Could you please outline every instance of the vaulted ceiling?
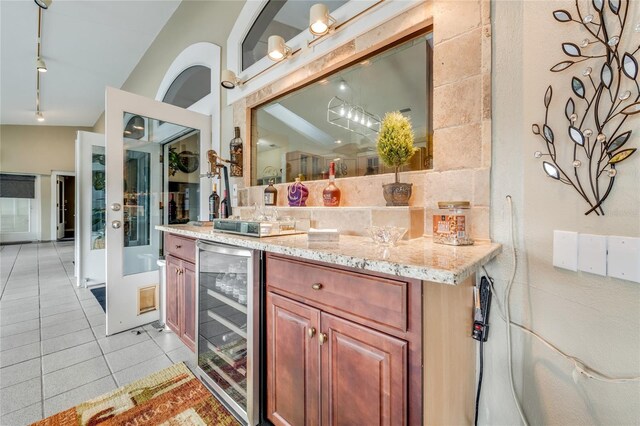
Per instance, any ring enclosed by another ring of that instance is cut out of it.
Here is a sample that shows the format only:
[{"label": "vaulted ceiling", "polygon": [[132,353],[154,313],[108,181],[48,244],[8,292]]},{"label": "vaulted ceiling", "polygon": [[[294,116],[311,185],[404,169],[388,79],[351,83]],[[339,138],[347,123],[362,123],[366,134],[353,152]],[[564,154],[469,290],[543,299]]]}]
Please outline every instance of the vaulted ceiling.
[{"label": "vaulted ceiling", "polygon": [[[104,94],[106,86],[121,87],[153,41],[179,5],[181,0],[148,0],[144,1],[54,0],[52,4],[42,15],[42,57],[46,62],[48,72],[41,74],[41,108],[47,125],[93,126],[104,109]],[[38,6],[31,0],[1,0],[0,5],[0,124],[35,125],[36,85],[36,61]]]}]

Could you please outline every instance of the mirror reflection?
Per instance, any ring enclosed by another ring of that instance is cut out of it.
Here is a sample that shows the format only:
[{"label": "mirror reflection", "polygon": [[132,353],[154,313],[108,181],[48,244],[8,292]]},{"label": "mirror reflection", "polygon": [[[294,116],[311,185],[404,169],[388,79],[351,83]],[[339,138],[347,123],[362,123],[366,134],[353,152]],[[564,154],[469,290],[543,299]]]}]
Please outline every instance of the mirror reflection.
[{"label": "mirror reflection", "polygon": [[336,162],[336,178],[373,175],[393,172],[393,168],[386,166],[379,160],[376,149],[376,142],[381,120],[387,112],[398,111],[410,118],[415,136],[415,145],[419,150],[401,171],[430,169],[432,163],[431,82],[432,37],[428,34],[411,40],[362,61],[292,93],[254,109],[252,113],[252,152],[256,153],[252,165],[252,185],[266,185],[272,178],[275,183],[293,182],[297,176],[304,180],[329,179],[329,162]]}]

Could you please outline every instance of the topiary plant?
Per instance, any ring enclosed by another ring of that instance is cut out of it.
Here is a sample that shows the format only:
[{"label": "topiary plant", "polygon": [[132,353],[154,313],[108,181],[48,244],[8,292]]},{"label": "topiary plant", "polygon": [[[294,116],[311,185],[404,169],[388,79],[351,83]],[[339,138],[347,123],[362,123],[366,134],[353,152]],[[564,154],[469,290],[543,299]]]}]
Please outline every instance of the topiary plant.
[{"label": "topiary plant", "polygon": [[398,172],[400,167],[408,163],[411,158],[418,149],[414,147],[414,136],[410,120],[399,112],[388,112],[383,118],[377,140],[377,151],[380,158],[387,166],[395,168],[395,183],[398,183]]}]

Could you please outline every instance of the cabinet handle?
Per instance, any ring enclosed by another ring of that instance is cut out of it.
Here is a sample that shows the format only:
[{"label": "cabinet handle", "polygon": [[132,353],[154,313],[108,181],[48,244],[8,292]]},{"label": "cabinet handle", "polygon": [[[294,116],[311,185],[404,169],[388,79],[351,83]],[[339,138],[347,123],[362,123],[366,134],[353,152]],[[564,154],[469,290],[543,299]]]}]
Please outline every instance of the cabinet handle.
[{"label": "cabinet handle", "polygon": [[322,289],[323,285],[320,283],[315,283],[311,286],[313,290],[318,290]]},{"label": "cabinet handle", "polygon": [[179,249],[183,246],[181,245],[176,245],[175,248],[177,249]]},{"label": "cabinet handle", "polygon": [[326,333],[320,333],[318,339],[319,337],[319,341],[320,345],[323,345],[328,339],[328,337]]},{"label": "cabinet handle", "polygon": [[316,333],[316,329],[314,327],[310,327],[308,330],[308,332],[309,338],[313,338]]}]

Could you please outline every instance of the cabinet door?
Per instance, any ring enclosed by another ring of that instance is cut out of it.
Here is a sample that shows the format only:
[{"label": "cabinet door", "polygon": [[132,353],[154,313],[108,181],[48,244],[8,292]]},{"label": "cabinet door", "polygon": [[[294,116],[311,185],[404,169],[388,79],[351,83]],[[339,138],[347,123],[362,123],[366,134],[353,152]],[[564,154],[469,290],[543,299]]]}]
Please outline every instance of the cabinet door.
[{"label": "cabinet door", "polygon": [[180,335],[179,305],[181,304],[179,291],[180,287],[179,282],[181,279],[179,273],[181,266],[181,261],[171,256],[166,256],[166,322],[170,329],[174,331],[176,334]]},{"label": "cabinet door", "polygon": [[269,292],[267,292],[267,416],[276,426],[285,425],[299,426],[320,424],[320,365],[318,331],[320,316],[320,311]]},{"label": "cabinet door", "polygon": [[407,425],[407,388],[407,342],[322,312],[321,329],[327,336],[327,340],[322,346],[322,425]]},{"label": "cabinet door", "polygon": [[181,333],[182,339],[192,351],[195,351],[196,325],[196,278],[195,265],[188,262],[182,262],[182,288],[183,294],[182,298]]}]

